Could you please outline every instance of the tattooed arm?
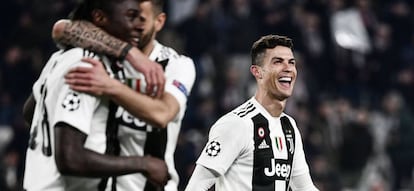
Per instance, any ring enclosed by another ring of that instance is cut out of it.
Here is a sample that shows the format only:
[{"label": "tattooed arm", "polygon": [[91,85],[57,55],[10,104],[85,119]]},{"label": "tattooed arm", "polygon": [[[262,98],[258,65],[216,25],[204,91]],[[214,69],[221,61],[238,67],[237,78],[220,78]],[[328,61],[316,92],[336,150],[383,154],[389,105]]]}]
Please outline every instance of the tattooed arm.
[{"label": "tattooed arm", "polygon": [[60,44],[86,48],[101,53],[107,54],[122,59],[126,59],[138,71],[144,74],[147,84],[147,91],[149,95],[153,95],[159,99],[164,91],[165,79],[162,68],[159,64],[149,60],[142,52],[135,47],[110,35],[98,27],[87,21],[80,21],[60,20],[53,26],[52,36],[55,41]]},{"label": "tattooed arm", "polygon": [[72,22],[68,20],[60,20],[55,24],[52,32],[52,36],[54,40],[61,44],[66,45],[70,45],[78,47],[89,48],[94,51],[107,54],[115,57],[120,58],[126,55],[122,55],[123,50],[126,53],[131,47],[127,43],[112,37],[107,33],[91,23],[86,21],[76,22],[77,21]]}]

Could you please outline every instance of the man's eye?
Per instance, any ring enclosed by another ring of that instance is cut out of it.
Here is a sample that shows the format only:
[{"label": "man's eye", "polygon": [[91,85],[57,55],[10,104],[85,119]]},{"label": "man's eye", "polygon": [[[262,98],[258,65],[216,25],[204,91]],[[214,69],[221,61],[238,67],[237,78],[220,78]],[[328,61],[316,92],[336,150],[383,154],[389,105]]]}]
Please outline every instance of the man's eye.
[{"label": "man's eye", "polygon": [[139,17],[139,13],[134,11],[133,12],[129,12],[127,16],[130,20],[133,20]]}]

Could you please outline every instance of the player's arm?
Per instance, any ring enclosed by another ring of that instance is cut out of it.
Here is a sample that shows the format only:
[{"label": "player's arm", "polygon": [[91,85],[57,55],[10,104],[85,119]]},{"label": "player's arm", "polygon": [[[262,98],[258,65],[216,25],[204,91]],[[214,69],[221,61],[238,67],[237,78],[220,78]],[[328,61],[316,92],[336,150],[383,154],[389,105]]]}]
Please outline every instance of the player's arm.
[{"label": "player's arm", "polygon": [[179,104],[175,97],[166,91],[162,94],[160,99],[156,99],[136,92],[127,86],[116,80],[112,80],[114,84],[106,89],[105,94],[128,111],[133,115],[145,121],[150,124],[160,127],[165,128],[169,122],[173,120],[179,111]]},{"label": "player's arm", "polygon": [[76,91],[85,92],[95,95],[106,95],[108,96],[119,105],[123,107],[133,115],[149,123],[158,127],[166,127],[168,123],[176,116],[179,111],[180,106],[176,98],[168,92],[163,93],[160,99],[156,99],[136,92],[116,79],[110,78],[99,61],[92,59],[85,58],[84,61],[92,64],[92,67],[77,67],[73,69],[65,76],[66,80],[66,83],[70,85],[70,88]]},{"label": "player's arm", "polygon": [[186,187],[185,191],[207,191],[214,185],[216,180],[219,175],[218,173],[201,165],[196,165],[196,166],[188,183]]},{"label": "player's arm", "polygon": [[297,127],[294,129],[295,133],[295,152],[293,160],[293,164],[291,186],[293,190],[294,191],[317,191],[319,190],[315,187],[311,178],[307,162],[306,163],[305,152],[304,154],[302,139],[296,123],[292,118],[290,121],[294,127]]},{"label": "player's arm", "polygon": [[90,150],[84,147],[84,145],[87,135],[66,123],[60,122],[55,125],[55,134],[56,138],[55,143],[55,158],[58,170],[64,175],[90,177],[104,177],[115,176],[133,173],[142,173],[153,182],[159,185],[165,185],[168,180],[167,166],[162,160],[148,156],[140,157],[136,156],[126,157],[105,155]]},{"label": "player's arm", "polygon": [[319,191],[314,185],[310,176],[309,173],[308,174],[304,174],[294,177],[292,177],[292,182],[291,186],[293,190],[294,191]]},{"label": "player's arm", "polygon": [[[165,79],[162,67],[158,64],[150,60],[138,49],[110,35],[98,27],[87,21],[81,21],[59,20],[54,24],[52,34],[53,39],[59,44],[68,45],[90,49],[96,52],[107,54],[119,58],[128,60],[133,67],[138,71],[144,74],[147,84],[147,93],[150,95],[155,95],[158,99],[164,91]],[[157,87],[155,93],[153,92],[155,87]]]},{"label": "player's arm", "polygon": [[26,124],[30,127],[32,122],[34,111],[34,107],[35,109],[36,102],[32,93],[27,99],[24,104],[23,109],[23,116]]}]

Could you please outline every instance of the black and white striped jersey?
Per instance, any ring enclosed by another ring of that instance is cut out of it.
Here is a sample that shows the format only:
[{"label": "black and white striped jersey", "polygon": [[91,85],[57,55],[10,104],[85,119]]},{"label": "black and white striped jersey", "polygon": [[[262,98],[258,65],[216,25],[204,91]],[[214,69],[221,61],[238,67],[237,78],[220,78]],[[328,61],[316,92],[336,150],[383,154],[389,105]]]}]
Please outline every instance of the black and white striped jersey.
[{"label": "black and white striped jersey", "polygon": [[301,137],[293,118],[284,113],[277,117],[272,117],[254,97],[221,118],[214,124],[210,130],[208,143],[202,152],[197,162],[197,164],[213,170],[220,174],[216,182],[215,187],[217,191],[287,191],[292,181],[295,181],[295,177],[306,174],[310,177],[308,166],[305,159]]},{"label": "black and white striped jersey", "polygon": [[[119,125],[118,137],[120,142],[121,151],[121,155],[127,156],[136,155],[140,156],[147,155],[155,156],[165,160],[167,164],[169,173],[171,178],[163,190],[170,191],[177,191],[179,178],[174,163],[174,153],[182,121],[186,108],[187,100],[195,80],[195,67],[192,59],[179,54],[171,48],[163,45],[154,40],[155,46],[149,57],[149,59],[157,62],[163,66],[166,79],[165,91],[172,95],[178,102],[180,106],[179,112],[171,122],[169,122],[167,128],[159,128],[151,126],[144,121],[134,117],[121,107],[119,107],[116,113],[116,118]],[[117,178],[117,191],[143,190],[149,191],[155,189],[151,183],[141,174],[137,173],[135,174],[125,175]],[[137,92],[145,93],[146,84],[143,74],[138,72],[129,65],[125,65],[124,69],[125,73],[125,83]]]},{"label": "black and white striped jersey", "polygon": [[97,186],[100,180],[99,178],[86,178],[66,176],[61,175],[56,167],[54,148],[55,144],[54,127],[57,123],[62,122],[69,124],[81,132],[87,135],[85,147],[89,149],[100,153],[104,153],[106,148],[106,139],[105,132],[106,123],[108,116],[108,100],[95,97],[88,94],[73,91],[65,82],[64,76],[71,68],[79,66],[90,67],[89,63],[82,62],[81,59],[85,57],[91,57],[99,59],[105,64],[107,70],[111,75],[110,62],[106,57],[98,57],[93,53],[84,49],[78,48],[73,48],[68,50],[61,50],[53,54],[43,69],[40,76],[33,86],[33,95],[36,101],[32,124],[31,124],[29,145],[27,152],[25,164],[24,185],[24,189],[31,191],[67,191],[90,190],[97,190]]}]

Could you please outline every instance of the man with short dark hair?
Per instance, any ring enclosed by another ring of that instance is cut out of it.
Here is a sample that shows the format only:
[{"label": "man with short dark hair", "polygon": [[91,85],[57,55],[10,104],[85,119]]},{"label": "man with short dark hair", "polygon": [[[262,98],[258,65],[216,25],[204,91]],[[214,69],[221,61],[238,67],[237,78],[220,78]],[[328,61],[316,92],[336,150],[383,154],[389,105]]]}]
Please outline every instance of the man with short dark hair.
[{"label": "man with short dark hair", "polygon": [[294,191],[313,191],[317,190],[313,184],[310,176],[303,149],[300,133],[293,118],[283,112],[286,105],[287,98],[291,97],[297,74],[296,63],[292,50],[293,45],[291,39],[283,36],[269,35],[261,38],[253,44],[251,52],[252,62],[250,70],[257,82],[256,95],[232,111],[220,118],[210,129],[208,143],[198,159],[196,167],[185,191],[207,191],[214,183],[216,191],[253,191],[258,190],[265,191],[286,191],[290,189]]}]

